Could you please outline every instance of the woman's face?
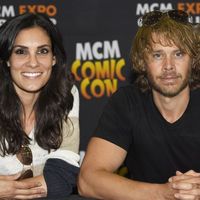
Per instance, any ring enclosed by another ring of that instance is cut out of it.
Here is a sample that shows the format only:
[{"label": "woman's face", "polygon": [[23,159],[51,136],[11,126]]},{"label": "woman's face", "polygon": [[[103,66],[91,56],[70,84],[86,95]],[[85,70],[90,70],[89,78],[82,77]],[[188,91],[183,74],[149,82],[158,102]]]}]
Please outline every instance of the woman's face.
[{"label": "woman's face", "polygon": [[14,86],[18,95],[26,93],[39,93],[41,89],[45,86],[49,79],[52,71],[52,67],[56,62],[55,57],[52,52],[52,47],[50,39],[45,30],[40,27],[35,26],[37,27],[33,27],[21,30],[16,37],[11,55],[8,61],[8,65],[10,68],[11,75]]}]

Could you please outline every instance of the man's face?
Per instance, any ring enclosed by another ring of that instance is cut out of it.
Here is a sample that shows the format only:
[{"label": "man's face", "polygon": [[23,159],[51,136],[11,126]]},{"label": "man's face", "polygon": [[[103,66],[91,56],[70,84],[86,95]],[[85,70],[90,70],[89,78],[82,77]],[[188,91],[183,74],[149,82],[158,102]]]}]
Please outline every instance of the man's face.
[{"label": "man's face", "polygon": [[[172,44],[173,45],[164,45],[164,46],[159,43],[152,43],[152,51],[147,52],[146,57],[146,61],[147,75],[153,91],[155,91],[160,94],[166,97],[173,97],[179,94],[182,90],[188,86],[188,84],[191,72],[191,59],[189,55],[185,52],[184,52],[176,46]],[[163,40],[162,44],[165,44]]]}]

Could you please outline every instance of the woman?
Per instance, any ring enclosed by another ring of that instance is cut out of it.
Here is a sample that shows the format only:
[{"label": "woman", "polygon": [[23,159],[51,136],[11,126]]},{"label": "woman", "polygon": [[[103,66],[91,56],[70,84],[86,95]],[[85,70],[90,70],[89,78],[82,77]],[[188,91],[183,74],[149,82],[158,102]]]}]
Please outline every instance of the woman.
[{"label": "woman", "polygon": [[[60,34],[55,25],[44,15],[27,13],[18,16],[4,23],[0,30],[0,134],[0,161],[1,165],[0,170],[1,180],[12,179],[11,189],[5,193],[0,191],[0,197],[20,199],[31,199],[45,196],[58,198],[66,196],[72,193],[73,188],[76,184],[76,178],[79,167],[78,163],[79,159],[78,153],[79,141],[79,126],[78,122],[79,100],[77,89],[72,85],[72,81],[66,67],[66,57]],[[19,189],[14,187],[18,184]],[[19,183],[25,185],[21,185],[21,190]],[[16,175],[17,179],[13,180]]]}]

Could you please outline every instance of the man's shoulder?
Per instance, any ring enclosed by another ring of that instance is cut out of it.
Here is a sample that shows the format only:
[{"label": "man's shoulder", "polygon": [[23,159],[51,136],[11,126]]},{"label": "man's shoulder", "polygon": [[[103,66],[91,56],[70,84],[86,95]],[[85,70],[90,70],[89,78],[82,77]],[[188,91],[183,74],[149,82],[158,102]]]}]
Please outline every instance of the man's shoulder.
[{"label": "man's shoulder", "polygon": [[115,96],[122,96],[126,98],[135,98],[133,99],[137,98],[142,99],[140,98],[145,98],[145,96],[149,93],[147,92],[142,92],[140,89],[133,85],[126,85],[121,87],[112,95]]},{"label": "man's shoulder", "polygon": [[146,102],[148,98],[148,93],[144,93],[139,90],[138,88],[133,85],[127,85],[119,88],[112,96],[109,100],[110,103],[114,105],[120,105],[124,108],[126,107],[130,109],[131,110],[134,106],[134,108],[140,105],[143,106],[144,102]]},{"label": "man's shoulder", "polygon": [[141,93],[141,92],[136,86],[129,84],[127,85],[123,86],[122,86],[118,88],[118,90],[113,94],[118,93],[134,94],[132,95],[137,94]]},{"label": "man's shoulder", "polygon": [[193,90],[191,90],[191,93],[200,93],[200,87],[198,88],[197,88]]},{"label": "man's shoulder", "polygon": [[200,105],[200,88],[198,88],[196,89],[191,91],[191,98],[193,103],[196,102],[198,102],[196,103]]}]

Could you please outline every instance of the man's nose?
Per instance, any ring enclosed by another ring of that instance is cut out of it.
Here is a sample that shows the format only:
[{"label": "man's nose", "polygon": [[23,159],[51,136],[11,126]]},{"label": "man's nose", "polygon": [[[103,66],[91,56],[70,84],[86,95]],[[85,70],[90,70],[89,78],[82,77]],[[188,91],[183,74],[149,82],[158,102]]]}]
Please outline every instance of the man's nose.
[{"label": "man's nose", "polygon": [[167,56],[169,57],[166,57],[164,65],[164,70],[171,70],[175,68],[173,67],[175,67],[173,58],[171,56]]}]

